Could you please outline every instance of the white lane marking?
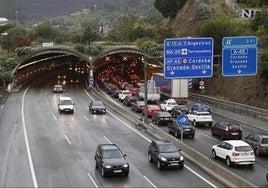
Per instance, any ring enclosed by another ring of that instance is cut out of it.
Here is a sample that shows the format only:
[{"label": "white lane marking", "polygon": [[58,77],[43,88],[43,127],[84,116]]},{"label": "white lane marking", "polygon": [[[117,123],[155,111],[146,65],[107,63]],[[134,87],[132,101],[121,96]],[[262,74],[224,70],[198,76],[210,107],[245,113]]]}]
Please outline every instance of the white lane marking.
[{"label": "white lane marking", "polygon": [[23,94],[22,101],[21,112],[23,128],[25,141],[29,164],[32,177],[32,179],[34,186],[35,187],[37,188],[38,186],[37,180],[36,177],[33,163],[30,149],[29,144],[27,132],[26,127],[24,113],[24,101],[26,93],[30,87],[29,85],[24,92]]},{"label": "white lane marking", "polygon": [[113,143],[105,136],[104,135],[104,139],[111,144]]},{"label": "white lane marking", "polygon": [[146,180],[148,182],[155,188],[157,187],[145,176],[143,176]]},{"label": "white lane marking", "polygon": [[64,136],[69,144],[70,146],[71,144],[71,142],[67,135],[65,134]]},{"label": "white lane marking", "polygon": [[83,116],[87,121],[91,121],[84,115]]},{"label": "white lane marking", "polygon": [[98,186],[91,175],[90,174],[89,172],[88,175],[93,184],[94,184],[95,188],[98,188]]},{"label": "white lane marking", "polygon": [[57,121],[57,117],[53,114],[52,115],[55,120],[56,121]]},{"label": "white lane marking", "polygon": [[[149,142],[151,142],[151,140],[147,138],[147,137],[143,135],[133,128],[120,119],[115,115],[109,111],[108,111],[111,115],[119,121],[121,122],[130,129],[138,134],[142,137]],[[206,182],[210,185],[214,187],[214,188],[218,187],[216,186],[207,180],[202,176],[197,173],[192,169],[189,167],[185,165],[184,165],[185,167],[201,179]],[[89,98],[93,100],[93,99],[84,88],[85,93],[87,94]],[[104,137],[107,141],[111,143],[105,136]],[[147,178],[144,175],[145,179]],[[148,177],[147,179],[149,180]]]},{"label": "white lane marking", "polygon": [[202,176],[200,175],[192,169],[189,167],[185,165],[184,165],[187,169],[197,176],[204,181],[210,185],[215,188],[216,188],[218,187],[206,179]]}]

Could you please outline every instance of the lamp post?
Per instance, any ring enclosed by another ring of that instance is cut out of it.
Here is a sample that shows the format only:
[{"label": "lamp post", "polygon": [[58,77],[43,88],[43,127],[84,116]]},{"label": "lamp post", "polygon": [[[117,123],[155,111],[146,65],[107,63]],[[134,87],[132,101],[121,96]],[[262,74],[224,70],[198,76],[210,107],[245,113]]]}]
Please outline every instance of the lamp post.
[{"label": "lamp post", "polygon": [[144,64],[144,103],[145,101],[144,116],[145,116],[144,119],[144,123],[146,123],[147,125],[148,121],[148,115],[147,113],[148,109],[148,102],[147,104],[148,98],[147,99],[148,95],[147,92],[148,94],[147,81],[147,72],[148,66],[147,62],[142,55],[142,59],[141,59]]}]

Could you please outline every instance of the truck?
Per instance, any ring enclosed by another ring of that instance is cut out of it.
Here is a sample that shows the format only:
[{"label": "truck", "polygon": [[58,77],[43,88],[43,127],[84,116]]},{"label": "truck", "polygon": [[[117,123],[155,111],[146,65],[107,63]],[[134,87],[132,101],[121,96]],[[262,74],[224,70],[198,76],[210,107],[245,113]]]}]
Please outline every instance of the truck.
[{"label": "truck", "polygon": [[[154,80],[148,80],[147,83],[147,100],[150,101],[156,101],[160,100],[160,88],[158,87],[156,87],[155,82]],[[137,92],[138,96],[139,99],[144,100],[145,98],[145,85],[143,84],[141,84]]]},{"label": "truck", "polygon": [[188,79],[168,79],[164,77],[163,73],[153,73],[151,79],[152,80],[155,82],[155,86],[160,88],[160,90],[161,100],[174,99],[176,100],[178,104],[186,104],[188,100],[189,91],[188,86]]}]

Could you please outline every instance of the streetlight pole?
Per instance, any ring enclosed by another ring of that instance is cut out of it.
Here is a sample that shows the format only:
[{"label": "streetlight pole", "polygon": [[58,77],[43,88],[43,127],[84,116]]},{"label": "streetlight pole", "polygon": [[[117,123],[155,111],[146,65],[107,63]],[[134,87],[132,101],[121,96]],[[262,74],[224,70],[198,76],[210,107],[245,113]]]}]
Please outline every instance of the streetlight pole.
[{"label": "streetlight pole", "polygon": [[148,99],[148,95],[147,80],[147,72],[148,68],[147,59],[146,61],[142,55],[142,61],[144,64],[144,100],[145,104],[144,115],[145,116],[144,119],[144,123],[146,123],[147,125],[148,121],[148,112],[147,114],[148,108],[148,102],[147,104]]}]

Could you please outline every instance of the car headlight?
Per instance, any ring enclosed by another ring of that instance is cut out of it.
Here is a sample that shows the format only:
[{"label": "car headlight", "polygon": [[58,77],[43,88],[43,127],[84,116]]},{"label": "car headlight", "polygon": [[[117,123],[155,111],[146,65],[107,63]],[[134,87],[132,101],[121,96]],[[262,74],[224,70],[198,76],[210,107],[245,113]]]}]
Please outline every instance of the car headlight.
[{"label": "car headlight", "polygon": [[181,162],[182,160],[183,162],[184,158],[181,154],[180,159]]},{"label": "car headlight", "polygon": [[104,165],[105,168],[112,168],[112,166],[110,165]]},{"label": "car headlight", "polygon": [[124,164],[123,166],[124,168],[128,168],[128,164]]},{"label": "car headlight", "polygon": [[160,156],[160,160],[163,161],[167,161],[167,158],[166,158],[162,156]]}]

